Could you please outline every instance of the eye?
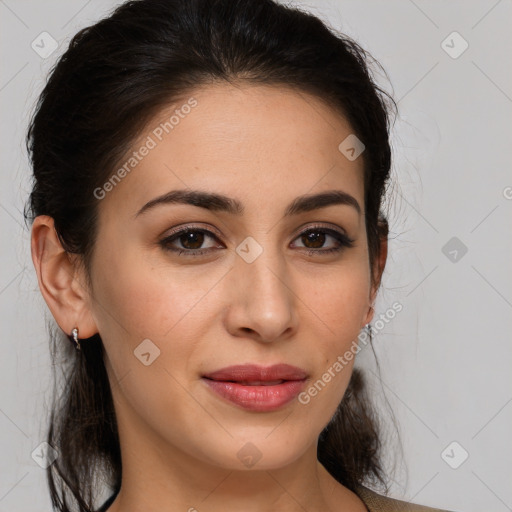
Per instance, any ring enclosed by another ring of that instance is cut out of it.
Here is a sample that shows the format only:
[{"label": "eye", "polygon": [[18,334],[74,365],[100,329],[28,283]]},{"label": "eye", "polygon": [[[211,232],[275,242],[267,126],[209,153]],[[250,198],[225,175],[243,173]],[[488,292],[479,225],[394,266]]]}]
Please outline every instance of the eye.
[{"label": "eye", "polygon": [[[223,245],[219,246],[211,243],[205,248],[203,244],[209,240],[218,240],[218,237],[212,232],[206,229],[195,228],[190,226],[178,230],[161,240],[159,243],[164,250],[173,252],[180,256],[200,256],[211,252],[219,248],[225,248]],[[303,245],[298,247],[310,255],[325,255],[340,252],[345,248],[352,247],[354,240],[350,239],[344,232],[333,229],[320,226],[312,226],[300,234],[295,240],[300,240]],[[329,248],[322,248],[330,238],[334,246]]]},{"label": "eye", "polygon": [[[302,232],[296,240],[300,239],[306,252],[311,255],[321,255],[330,254],[341,251],[346,248],[353,247],[354,241],[341,231],[320,226],[313,226]],[[326,249],[322,249],[327,240],[328,243],[329,238],[334,239],[334,246]]]},{"label": "eye", "polygon": [[[166,250],[174,252],[179,255],[192,256],[199,256],[211,252],[211,250],[215,248],[215,244],[208,247],[202,247],[205,242],[208,238],[213,239],[217,239],[216,235],[208,230],[188,227],[177,231],[169,236],[160,241],[160,245]],[[178,248],[175,244],[179,244]]]}]

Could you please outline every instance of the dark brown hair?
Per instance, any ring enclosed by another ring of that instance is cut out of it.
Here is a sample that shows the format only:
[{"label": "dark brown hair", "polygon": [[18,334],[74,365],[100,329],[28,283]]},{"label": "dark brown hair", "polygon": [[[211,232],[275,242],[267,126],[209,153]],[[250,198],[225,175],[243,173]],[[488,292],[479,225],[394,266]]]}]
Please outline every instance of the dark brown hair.
[{"label": "dark brown hair", "polygon": [[[371,57],[359,45],[309,13],[268,0],[136,0],[123,3],[110,16],[78,32],[52,70],[38,101],[27,134],[27,147],[33,169],[33,189],[25,209],[25,219],[31,223],[38,214],[51,216],[64,249],[79,256],[90,276],[90,263],[97,231],[97,201],[93,191],[107,181],[118,162],[153,116],[197,87],[215,82],[239,82],[291,87],[316,96],[344,115],[364,146],[365,217],[371,269],[378,256],[381,237],[387,237],[387,224],[380,211],[390,170],[389,111],[396,106],[391,98],[376,85],[369,64]],[[62,512],[78,507],[81,512],[94,509],[96,483],[104,483],[118,493],[121,482],[121,454],[110,385],[103,362],[104,350],[99,333],[82,343],[82,351],[77,353],[54,326],[51,333],[53,361],[63,369],[63,392],[54,394],[47,440],[60,454],[47,472],[53,507]],[[377,419],[365,392],[362,373],[355,369],[342,403],[318,440],[318,459],[339,482],[352,490],[366,482],[386,483],[380,458],[381,444]],[[64,355],[62,364],[56,355],[60,352]]]}]

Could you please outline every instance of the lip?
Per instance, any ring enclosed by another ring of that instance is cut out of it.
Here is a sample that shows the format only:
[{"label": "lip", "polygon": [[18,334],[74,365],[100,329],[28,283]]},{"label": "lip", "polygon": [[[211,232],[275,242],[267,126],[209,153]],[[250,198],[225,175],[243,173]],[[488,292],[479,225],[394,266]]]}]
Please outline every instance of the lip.
[{"label": "lip", "polygon": [[213,392],[232,403],[248,410],[260,412],[272,411],[282,407],[294,399],[303,388],[308,375],[305,371],[297,367],[286,364],[278,364],[267,367],[249,364],[250,365],[239,365],[226,367],[202,376],[203,380]]},{"label": "lip", "polygon": [[302,380],[307,377],[307,373],[300,368],[283,363],[265,367],[253,364],[237,365],[226,367],[204,375],[203,377],[219,381],[263,381],[286,380]]}]

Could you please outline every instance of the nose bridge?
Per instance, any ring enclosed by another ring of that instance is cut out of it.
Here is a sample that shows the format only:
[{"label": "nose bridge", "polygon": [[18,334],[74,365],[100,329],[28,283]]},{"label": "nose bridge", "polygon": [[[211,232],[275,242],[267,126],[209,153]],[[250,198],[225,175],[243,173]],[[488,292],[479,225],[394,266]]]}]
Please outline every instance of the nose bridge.
[{"label": "nose bridge", "polygon": [[235,263],[238,268],[237,277],[247,284],[245,288],[251,297],[255,295],[265,296],[271,303],[273,299],[280,300],[287,298],[289,291],[285,284],[287,276],[286,266],[283,255],[279,253],[279,249],[271,246],[271,237],[267,236],[261,244],[250,236],[237,247],[237,253],[239,257]]},{"label": "nose bridge", "polygon": [[268,341],[278,336],[293,324],[295,317],[295,301],[284,256],[271,242],[271,236],[261,236],[259,242],[251,237],[247,237],[236,249],[237,254],[234,271],[232,276],[239,291],[235,300],[237,304],[231,304],[236,308],[241,308],[241,315],[238,319],[239,327],[245,327],[257,332]]}]

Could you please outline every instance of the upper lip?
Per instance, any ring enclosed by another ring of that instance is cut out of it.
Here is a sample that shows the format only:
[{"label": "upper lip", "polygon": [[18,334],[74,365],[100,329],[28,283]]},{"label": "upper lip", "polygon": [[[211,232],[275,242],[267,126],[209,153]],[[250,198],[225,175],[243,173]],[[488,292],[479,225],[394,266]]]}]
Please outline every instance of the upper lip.
[{"label": "upper lip", "polygon": [[242,365],[237,365],[226,367],[204,375],[203,377],[214,380],[223,381],[243,381],[264,381],[287,380],[302,380],[307,378],[307,373],[303,370],[297,367],[282,363],[266,367],[252,364]]}]

